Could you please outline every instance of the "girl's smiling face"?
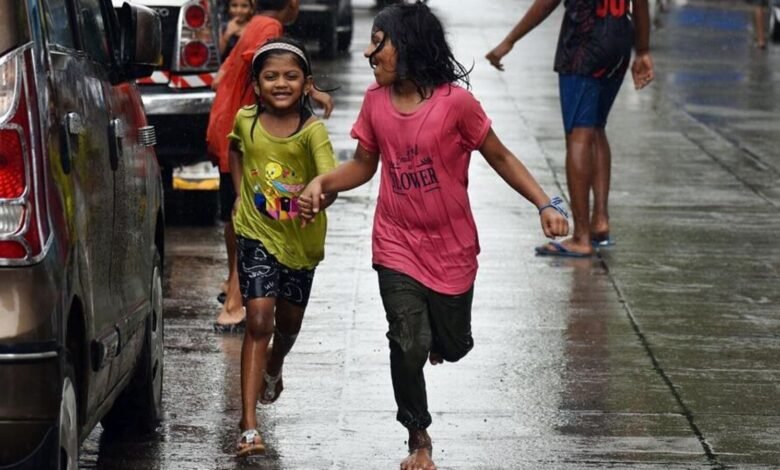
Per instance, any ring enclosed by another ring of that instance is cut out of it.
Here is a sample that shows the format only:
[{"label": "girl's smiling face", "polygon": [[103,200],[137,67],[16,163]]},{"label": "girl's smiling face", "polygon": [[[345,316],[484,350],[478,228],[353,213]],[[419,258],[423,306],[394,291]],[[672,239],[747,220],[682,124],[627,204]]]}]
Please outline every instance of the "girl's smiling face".
[{"label": "girl's smiling face", "polygon": [[372,32],[371,40],[369,45],[364,52],[364,56],[369,59],[371,65],[374,70],[375,79],[380,86],[388,86],[393,84],[397,79],[397,68],[398,56],[397,51],[389,37],[381,30],[374,29]]},{"label": "girl's smiling face", "polygon": [[236,18],[238,22],[242,24],[250,20],[254,12],[254,9],[250,0],[231,0],[229,4],[229,16],[232,18]]},{"label": "girl's smiling face", "polygon": [[272,54],[265,60],[257,77],[256,90],[261,98],[264,106],[271,112],[282,112],[299,111],[304,93],[308,94],[311,90],[313,77],[307,76],[292,53]]}]

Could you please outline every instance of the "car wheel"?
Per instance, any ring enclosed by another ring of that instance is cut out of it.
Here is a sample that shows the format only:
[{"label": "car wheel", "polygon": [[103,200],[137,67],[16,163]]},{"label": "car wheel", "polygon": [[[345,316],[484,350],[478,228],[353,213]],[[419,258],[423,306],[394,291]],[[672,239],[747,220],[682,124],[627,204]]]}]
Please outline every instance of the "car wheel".
[{"label": "car wheel", "polygon": [[159,253],[155,252],[150,297],[151,311],[146,321],[143,347],[130,383],[117,400],[102,421],[103,427],[110,432],[129,431],[143,434],[154,431],[161,420],[162,414],[163,356],[164,323],[163,318],[162,265]]},{"label": "car wheel", "polygon": [[61,399],[59,417],[59,436],[60,458],[60,468],[63,470],[74,470],[78,469],[79,448],[78,427],[78,412],[75,376],[72,364],[67,353],[65,363],[63,374]]},{"label": "car wheel", "polygon": [[153,430],[159,423],[162,417],[162,401],[164,350],[163,294],[162,289],[162,262],[159,252],[155,250],[153,271],[151,283],[151,312],[147,321],[147,336],[142,357],[147,365],[143,382],[142,392],[145,396],[141,407],[148,430]]},{"label": "car wheel", "polygon": [[329,14],[329,20],[325,22],[322,26],[321,34],[319,42],[320,50],[320,56],[325,59],[332,59],[337,55],[338,49],[337,12],[334,11]]}]

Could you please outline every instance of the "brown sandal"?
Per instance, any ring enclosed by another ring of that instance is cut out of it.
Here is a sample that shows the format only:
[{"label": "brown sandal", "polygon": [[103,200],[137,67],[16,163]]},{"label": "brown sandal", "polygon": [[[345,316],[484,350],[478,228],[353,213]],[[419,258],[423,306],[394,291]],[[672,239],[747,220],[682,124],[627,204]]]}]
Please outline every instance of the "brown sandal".
[{"label": "brown sandal", "polygon": [[240,437],[237,447],[237,456],[241,457],[265,453],[265,446],[257,429],[248,429],[250,430],[243,431]]}]

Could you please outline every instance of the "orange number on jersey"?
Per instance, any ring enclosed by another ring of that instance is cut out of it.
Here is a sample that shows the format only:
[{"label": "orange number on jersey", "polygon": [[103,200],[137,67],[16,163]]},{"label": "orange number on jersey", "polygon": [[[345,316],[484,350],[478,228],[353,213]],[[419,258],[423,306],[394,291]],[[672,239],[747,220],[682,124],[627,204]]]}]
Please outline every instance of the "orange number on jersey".
[{"label": "orange number on jersey", "polygon": [[597,6],[596,11],[597,16],[603,18],[609,14],[615,17],[622,17],[626,12],[626,0],[600,0],[600,2]]}]

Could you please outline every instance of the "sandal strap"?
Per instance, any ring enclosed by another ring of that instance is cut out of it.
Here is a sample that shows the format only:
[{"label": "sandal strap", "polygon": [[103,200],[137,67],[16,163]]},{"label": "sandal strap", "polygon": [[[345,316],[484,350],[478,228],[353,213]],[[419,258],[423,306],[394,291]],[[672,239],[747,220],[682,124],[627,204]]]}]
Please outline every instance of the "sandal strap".
[{"label": "sandal strap", "polygon": [[239,442],[243,444],[254,444],[255,439],[260,436],[260,435],[257,429],[250,429],[242,432]]},{"label": "sandal strap", "polygon": [[276,394],[276,386],[282,376],[281,370],[278,375],[274,376],[269,375],[267,372],[264,372],[264,380],[266,385],[263,394],[263,399],[267,401],[273,400],[273,399]]}]

